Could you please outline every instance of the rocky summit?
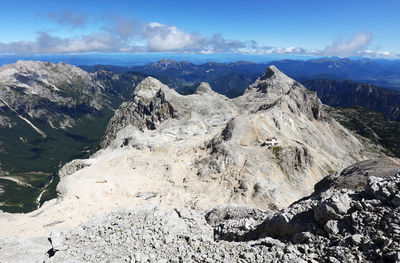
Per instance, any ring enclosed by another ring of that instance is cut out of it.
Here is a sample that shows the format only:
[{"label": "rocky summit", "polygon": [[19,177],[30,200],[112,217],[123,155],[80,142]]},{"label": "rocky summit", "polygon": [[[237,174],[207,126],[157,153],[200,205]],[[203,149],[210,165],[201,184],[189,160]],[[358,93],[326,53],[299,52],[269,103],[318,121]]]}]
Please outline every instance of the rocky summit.
[{"label": "rocky summit", "polygon": [[[109,122],[99,150],[88,159],[78,159],[64,165],[59,171],[58,198],[47,202],[38,210],[28,214],[1,214],[0,219],[1,255],[13,255],[10,246],[33,251],[18,255],[22,261],[28,256],[51,262],[94,262],[110,260],[120,262],[238,262],[273,262],[277,261],[300,262],[373,261],[378,257],[396,260],[397,254],[381,248],[379,253],[372,232],[393,233],[380,223],[379,216],[369,219],[374,207],[382,209],[382,217],[396,205],[398,159],[375,159],[382,156],[381,149],[360,137],[356,137],[327,114],[321,101],[312,93],[271,65],[239,98],[231,99],[212,91],[208,83],[201,83],[194,94],[184,96],[152,77],[145,78],[136,88],[131,99],[121,105]],[[370,190],[375,183],[385,188],[385,198],[380,199]],[[354,164],[372,158],[376,163],[362,163],[339,174],[334,173]],[[393,167],[378,175],[381,169],[372,167],[382,162]],[[352,213],[358,211],[358,229],[350,220]],[[387,235],[393,247],[397,246],[396,237]],[[397,225],[394,213],[390,218]],[[351,243],[354,237],[359,247]],[[50,244],[44,238],[49,235]],[[376,226],[367,223],[377,222]]]}]

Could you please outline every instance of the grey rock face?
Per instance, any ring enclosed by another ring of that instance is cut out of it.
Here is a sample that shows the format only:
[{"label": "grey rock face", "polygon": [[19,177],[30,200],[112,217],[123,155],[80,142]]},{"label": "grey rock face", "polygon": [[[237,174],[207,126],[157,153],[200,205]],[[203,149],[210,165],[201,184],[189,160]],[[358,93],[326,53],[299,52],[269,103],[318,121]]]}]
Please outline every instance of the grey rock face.
[{"label": "grey rock face", "polygon": [[205,82],[201,82],[197,89],[196,90],[196,94],[207,93],[213,93],[213,92],[210,85],[208,84],[210,83]]},{"label": "grey rock face", "polygon": [[251,96],[252,91],[256,90],[259,93],[264,93],[268,94],[268,99],[258,102],[260,103],[253,111],[265,110],[277,105],[287,104],[289,110],[293,113],[299,114],[302,113],[306,115],[310,120],[322,120],[327,116],[322,107],[322,103],[314,93],[311,93],[299,83],[289,78],[274,66],[269,66],[264,74],[252,84],[244,94],[244,97]]},{"label": "grey rock face", "polygon": [[301,145],[294,147],[282,148],[278,146],[273,148],[272,150],[282,170],[287,174],[292,174],[296,171],[304,171],[306,167],[312,166],[313,158],[309,152],[306,146]]},{"label": "grey rock face", "polygon": [[59,173],[60,178],[70,175],[83,168],[89,166],[89,164],[84,160],[80,159],[76,159],[66,164],[60,169],[58,175]]},{"label": "grey rock face", "polygon": [[316,222],[320,225],[324,225],[329,220],[337,220],[342,218],[347,212],[350,208],[351,201],[348,194],[345,190],[344,192],[335,192],[322,202],[317,205],[314,209],[314,217]]},{"label": "grey rock face", "polygon": [[373,176],[376,177],[384,177],[393,176],[400,172],[400,163],[398,159],[389,157],[380,158],[372,159],[352,165],[343,170],[340,174],[336,173],[328,176],[315,185],[315,191],[319,192],[327,190],[329,188],[340,189],[344,188],[354,190],[361,190],[365,189],[369,177]]},{"label": "grey rock face", "polygon": [[160,123],[170,118],[175,118],[175,111],[171,104],[165,99],[165,93],[156,85],[160,84],[153,79],[147,78],[139,84],[134,93],[135,99],[127,103],[123,103],[109,122],[105,135],[101,144],[104,147],[108,146],[111,141],[115,138],[117,132],[128,125],[132,125],[143,131],[144,129],[153,130],[157,128]]},{"label": "grey rock face", "polygon": [[252,230],[264,220],[266,216],[272,212],[267,212],[262,210],[250,207],[241,206],[233,205],[222,205],[217,207],[216,207],[208,212],[205,217],[207,223],[211,225],[214,229],[214,237],[219,240],[234,241],[240,241],[244,234]]}]

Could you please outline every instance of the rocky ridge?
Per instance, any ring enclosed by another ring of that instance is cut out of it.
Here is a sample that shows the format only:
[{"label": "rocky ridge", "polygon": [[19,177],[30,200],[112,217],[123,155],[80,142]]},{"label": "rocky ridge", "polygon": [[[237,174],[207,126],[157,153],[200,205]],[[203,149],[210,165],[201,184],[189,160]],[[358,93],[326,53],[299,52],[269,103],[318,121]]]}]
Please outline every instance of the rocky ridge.
[{"label": "rocky ridge", "polygon": [[[279,192],[278,181],[292,190],[281,192],[292,192],[293,188],[307,189],[307,187],[296,185],[308,180],[318,180],[318,174],[327,174],[329,170],[337,170],[340,162],[349,164],[359,159],[366,158],[369,154],[364,145],[324,113],[320,100],[313,94],[309,92],[299,83],[287,77],[272,65],[241,97],[231,100],[212,91],[207,83],[200,84],[194,95],[182,96],[153,78],[147,78],[137,87],[132,100],[123,104],[110,121],[102,145],[106,152],[113,149],[130,146],[137,150],[148,149],[152,152],[166,151],[190,158],[192,172],[197,170],[196,175],[205,180],[215,179],[220,184],[230,184],[237,185],[229,195],[232,200],[253,204],[259,202],[269,205],[272,209],[286,205],[307,192],[303,190],[300,195],[284,200]],[[262,159],[265,158],[276,164],[268,167]],[[261,179],[272,175],[276,176],[273,180]],[[274,145],[270,144],[273,138],[278,141]],[[286,178],[276,178],[279,173]],[[174,146],[178,141],[180,147]],[[269,192],[264,189],[271,188]]]},{"label": "rocky ridge", "polygon": [[[53,127],[64,128],[72,126],[78,117],[83,117],[97,113],[105,107],[113,106],[111,100],[115,97],[119,97],[124,100],[131,95],[137,80],[141,74],[120,74],[104,71],[89,73],[77,67],[61,62],[57,64],[47,62],[31,61],[18,61],[17,63],[5,65],[0,68],[0,108],[14,111],[22,115],[25,114],[29,117],[51,123]],[[125,84],[125,88],[118,87]],[[129,89],[128,93],[125,89]]]},{"label": "rocky ridge", "polygon": [[43,62],[31,61],[18,61],[17,63],[3,66],[0,69],[0,96],[2,99],[0,102],[0,107],[17,112],[38,119],[48,122],[57,127],[67,127],[73,125],[76,115],[82,116],[86,114],[92,114],[102,109],[105,99],[103,95],[102,86],[97,84],[93,77],[88,73],[76,67],[63,63],[56,64]]}]

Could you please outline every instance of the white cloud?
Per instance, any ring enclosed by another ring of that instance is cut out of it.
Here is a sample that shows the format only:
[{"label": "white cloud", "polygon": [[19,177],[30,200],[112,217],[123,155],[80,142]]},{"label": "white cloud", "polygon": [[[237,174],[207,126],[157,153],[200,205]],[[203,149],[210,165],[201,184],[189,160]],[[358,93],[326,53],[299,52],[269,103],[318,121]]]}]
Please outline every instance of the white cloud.
[{"label": "white cloud", "polygon": [[187,33],[181,30],[174,26],[170,26],[154,22],[147,24],[144,28],[143,36],[146,40],[149,51],[200,51],[204,49],[207,43],[207,41],[204,37],[199,34],[195,33]]},{"label": "white cloud", "polygon": [[398,52],[380,51],[367,50],[364,50],[357,52],[357,55],[361,56],[374,57],[398,57],[400,53]]},{"label": "white cloud", "polygon": [[290,48],[286,48],[285,51],[286,54],[305,54],[307,51],[304,49],[300,47],[288,47]]},{"label": "white cloud", "polygon": [[337,41],[322,50],[311,49],[309,50],[304,48],[298,47],[290,47],[286,48],[280,47],[262,47],[255,50],[255,54],[297,54],[323,56],[327,55],[330,56],[356,56],[379,57],[392,57],[399,56],[399,52],[395,53],[387,51],[377,51],[366,49],[370,43],[372,38],[371,33],[359,33],[351,37],[348,41]]},{"label": "white cloud", "polygon": [[[34,41],[20,41],[7,44],[1,43],[0,46],[0,50],[3,53],[30,54],[47,53],[68,53],[91,52],[118,52],[127,47],[124,43],[113,37],[108,34],[100,33],[96,33],[79,37],[67,38],[61,38],[52,36],[45,32],[40,31],[36,40]],[[133,46],[129,48],[133,51]]]},{"label": "white cloud", "polygon": [[[107,25],[102,28],[100,32],[79,36],[67,38],[62,38],[54,36],[42,31],[38,32],[38,38],[34,41],[20,41],[9,43],[0,43],[0,53],[28,54],[49,53],[71,53],[94,52],[169,52],[184,53],[188,52],[201,54],[224,53],[258,54],[262,55],[269,54],[295,54],[325,56],[323,55],[347,56],[390,57],[398,57],[400,54],[386,51],[374,51],[367,48],[370,43],[372,38],[370,33],[359,33],[355,35],[347,41],[337,41],[322,50],[310,50],[300,47],[291,46],[286,48],[282,47],[270,47],[268,46],[260,47],[255,40],[245,41],[224,38],[221,33],[208,37],[204,36],[198,33],[189,33],[175,26],[152,22],[145,25],[141,25],[135,21],[118,16],[108,15],[106,19]],[[77,18],[68,24],[80,24],[79,19]]]},{"label": "white cloud", "polygon": [[154,52],[164,51],[187,52],[196,52],[204,54],[216,53],[235,52],[239,53],[248,50],[254,49],[257,44],[255,41],[247,41],[245,42],[237,40],[226,39],[220,34],[214,34],[210,39],[198,33],[188,33],[176,27],[162,24],[155,22],[144,25],[143,36],[147,43],[148,50]]},{"label": "white cloud", "polygon": [[311,54],[306,49],[299,47],[290,47],[286,48],[278,47],[263,47],[256,50],[257,55],[258,54]]},{"label": "white cloud", "polygon": [[349,56],[354,55],[363,50],[370,44],[372,38],[370,33],[366,32],[362,32],[355,35],[349,40],[347,41],[338,41],[329,46],[328,46],[321,52],[325,55],[326,55]]},{"label": "white cloud", "polygon": [[208,44],[210,49],[215,53],[231,51],[232,50],[237,50],[246,48],[248,46],[254,46],[254,41],[252,41],[248,43],[237,40],[228,40],[224,38],[223,38],[222,34],[214,34],[212,38],[210,39]]}]

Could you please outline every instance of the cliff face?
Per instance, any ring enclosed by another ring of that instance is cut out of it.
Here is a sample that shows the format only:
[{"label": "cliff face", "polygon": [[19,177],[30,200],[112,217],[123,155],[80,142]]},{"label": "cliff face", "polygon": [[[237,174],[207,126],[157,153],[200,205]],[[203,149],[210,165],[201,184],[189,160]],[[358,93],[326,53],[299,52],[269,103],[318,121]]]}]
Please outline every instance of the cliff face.
[{"label": "cliff face", "polygon": [[77,67],[67,64],[61,62],[57,64],[45,62],[33,61],[18,61],[17,63],[6,65],[0,67],[0,108],[5,112],[10,110],[33,119],[37,119],[49,123],[52,127],[64,129],[68,127],[72,127],[78,118],[85,117],[98,113],[103,109],[109,106],[114,107],[112,101],[119,97],[123,99],[131,95],[137,80],[142,78],[141,74],[134,74],[130,73],[122,74],[118,74],[102,71],[96,72],[91,74]]}]

